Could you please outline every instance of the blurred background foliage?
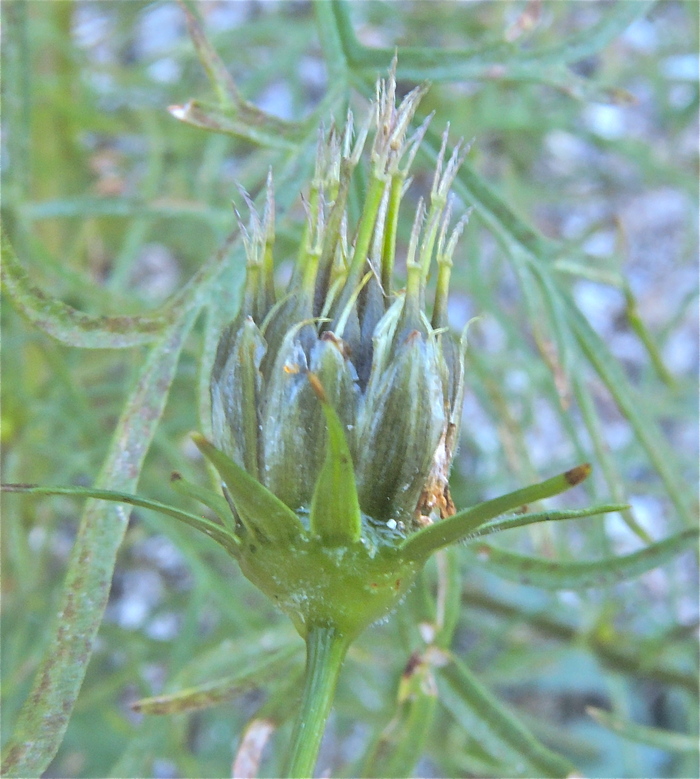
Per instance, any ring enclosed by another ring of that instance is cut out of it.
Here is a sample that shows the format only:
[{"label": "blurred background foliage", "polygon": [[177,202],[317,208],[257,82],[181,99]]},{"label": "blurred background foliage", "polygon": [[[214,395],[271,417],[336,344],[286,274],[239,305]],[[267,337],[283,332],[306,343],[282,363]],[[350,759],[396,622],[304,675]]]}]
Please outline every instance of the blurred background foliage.
[{"label": "blurred background foliage", "polygon": [[[288,273],[304,220],[299,197],[310,177],[316,124],[343,115],[348,100],[357,107],[398,46],[401,89],[429,77],[433,84],[420,112],[435,111],[434,133],[449,121],[453,140],[475,138],[457,194],[476,210],[456,256],[450,316],[457,330],[473,317],[462,440],[452,479],[454,502],[463,507],[590,459],[596,471],[589,485],[552,503],[560,507],[611,499],[631,504],[623,515],[511,531],[499,546],[557,560],[599,559],[632,552],[695,523],[697,508],[698,3],[694,2],[367,2],[351,4],[210,0],[195,3],[204,31],[244,98],[266,113],[233,133],[207,132],[193,125],[191,99],[197,99],[216,131],[237,117],[220,77],[209,80],[187,30],[184,8],[173,2],[4,1],[3,16],[3,224],[32,286],[90,317],[80,325],[69,308],[48,315],[32,291],[18,303],[33,325],[6,304],[2,307],[3,481],[86,485],[118,471],[133,490],[170,503],[169,474],[176,469],[193,481],[208,478],[187,433],[200,428],[206,370],[219,326],[234,315],[244,267],[242,248],[235,244],[206,286],[206,315],[182,331],[180,360],[144,388],[153,405],[133,425],[128,418],[148,357],[149,326],[156,335],[200,310],[181,291],[232,231],[236,182],[257,194],[271,165],[278,185],[280,276]],[[333,775],[534,776],[469,703],[460,674],[441,677],[439,687],[401,698],[400,676],[412,652],[423,651],[449,594],[460,603],[451,649],[542,741],[588,776],[697,776],[697,569],[690,553],[633,581],[583,589],[545,589],[494,575],[486,559],[469,548],[431,565],[395,616],[367,632],[350,653],[318,767]],[[280,772],[303,650],[285,621],[209,540],[145,511],[134,510],[119,551],[105,614],[65,738],[46,776],[228,776],[247,724],[254,715],[280,727],[262,756],[261,776]],[[3,498],[2,739],[7,742],[50,643],[82,507],[71,498]],[[135,700],[239,673],[236,696],[204,710],[162,716],[133,711]],[[293,647],[278,663],[254,672],[262,652]],[[428,160],[418,158],[415,197],[430,179]],[[112,436],[131,443],[121,465]],[[89,591],[80,591],[79,609],[94,610]],[[152,437],[147,454],[129,454]]]}]

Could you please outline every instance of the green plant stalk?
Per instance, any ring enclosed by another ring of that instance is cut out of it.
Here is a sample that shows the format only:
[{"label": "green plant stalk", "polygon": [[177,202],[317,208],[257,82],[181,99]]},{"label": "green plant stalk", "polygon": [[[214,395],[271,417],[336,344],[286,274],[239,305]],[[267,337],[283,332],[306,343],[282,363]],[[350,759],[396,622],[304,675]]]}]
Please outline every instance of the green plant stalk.
[{"label": "green plant stalk", "polygon": [[379,210],[386,183],[384,179],[375,174],[370,182],[360,223],[358,227],[357,236],[353,255],[348,272],[348,279],[346,287],[338,305],[338,309],[341,313],[363,275],[363,270],[372,238],[372,234]]},{"label": "green plant stalk", "polygon": [[292,738],[289,761],[285,775],[291,779],[299,779],[312,776],[326,723],[333,701],[337,680],[350,642],[348,638],[333,626],[311,626],[306,637],[307,652],[305,686]]},{"label": "green plant stalk", "polygon": [[381,267],[381,275],[382,285],[385,290],[391,289],[393,275],[396,243],[398,228],[399,209],[405,177],[401,172],[392,175],[392,176],[383,247]]}]

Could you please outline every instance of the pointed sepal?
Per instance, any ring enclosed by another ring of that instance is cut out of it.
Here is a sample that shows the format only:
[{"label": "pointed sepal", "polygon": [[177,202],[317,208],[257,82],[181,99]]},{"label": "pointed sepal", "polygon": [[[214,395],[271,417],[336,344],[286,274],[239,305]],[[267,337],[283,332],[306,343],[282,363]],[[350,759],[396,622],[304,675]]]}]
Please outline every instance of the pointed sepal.
[{"label": "pointed sepal", "polygon": [[93,488],[77,487],[43,487],[38,485],[24,484],[2,484],[1,488],[3,492],[19,492],[27,494],[48,495],[69,495],[126,504],[147,509],[176,519],[198,530],[213,539],[223,547],[234,557],[238,556],[240,541],[225,528],[212,521],[169,505],[127,493],[117,491]]},{"label": "pointed sepal", "polygon": [[327,421],[327,442],[324,462],[317,480],[312,500],[310,518],[311,532],[321,539],[322,543],[327,546],[340,546],[355,543],[360,539],[362,521],[352,459],[341,420],[329,401],[321,382],[314,373],[308,373],[308,379],[322,406]]},{"label": "pointed sepal", "polygon": [[408,557],[425,560],[437,550],[468,537],[492,519],[529,503],[557,495],[575,486],[587,478],[591,471],[590,464],[583,464],[542,482],[476,505],[421,529],[407,538],[401,545],[402,552]]},{"label": "pointed sepal", "polygon": [[230,531],[235,534],[235,519],[233,516],[232,511],[224,497],[185,479],[178,472],[173,472],[171,476],[171,486],[173,490],[194,500],[208,507],[220,520],[225,527]]},{"label": "pointed sepal", "polygon": [[262,541],[266,540],[274,544],[290,544],[300,539],[304,534],[304,528],[296,514],[271,492],[225,454],[216,448],[202,434],[193,434],[192,438],[204,456],[212,463],[219,473],[228,490],[236,510],[244,526]]}]

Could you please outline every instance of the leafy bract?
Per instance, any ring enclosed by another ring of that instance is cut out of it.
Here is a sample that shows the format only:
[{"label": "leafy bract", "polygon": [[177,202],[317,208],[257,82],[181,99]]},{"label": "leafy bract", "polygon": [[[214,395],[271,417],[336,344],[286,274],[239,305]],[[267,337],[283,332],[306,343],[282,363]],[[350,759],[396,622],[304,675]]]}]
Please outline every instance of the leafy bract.
[{"label": "leafy bract", "polygon": [[361,536],[361,515],[352,459],[340,418],[329,402],[321,383],[314,374],[309,374],[308,378],[322,405],[327,423],[327,443],[325,459],[317,481],[312,501],[310,519],[312,532],[319,536],[325,544],[348,544],[356,542]]},{"label": "leafy bract", "polygon": [[9,240],[2,230],[2,285],[9,298],[23,316],[40,329],[65,344],[85,348],[124,348],[152,342],[162,337],[169,320],[163,315],[147,316],[95,316],[84,313],[52,297],[32,283],[27,272],[21,265]]},{"label": "leafy bract", "polygon": [[403,542],[402,547],[406,554],[415,558],[426,558],[436,550],[467,537],[487,522],[504,513],[529,503],[559,494],[582,482],[590,473],[590,465],[584,464],[542,482],[479,504],[428,526],[411,535]]},{"label": "leafy bract", "polygon": [[249,530],[262,538],[275,543],[292,543],[298,540],[304,531],[302,524],[294,512],[265,487],[225,454],[216,448],[201,435],[197,434],[192,436],[197,446],[218,471],[231,496],[233,502],[242,522]]}]

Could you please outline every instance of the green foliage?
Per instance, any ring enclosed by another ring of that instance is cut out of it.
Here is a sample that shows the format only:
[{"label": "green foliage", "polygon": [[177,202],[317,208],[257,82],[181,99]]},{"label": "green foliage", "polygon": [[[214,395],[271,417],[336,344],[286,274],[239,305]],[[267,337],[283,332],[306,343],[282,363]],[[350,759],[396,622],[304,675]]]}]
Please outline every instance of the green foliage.
[{"label": "green foliage", "polygon": [[[558,499],[505,519],[482,518],[470,548],[440,552],[388,622],[371,628],[349,652],[319,769],[336,775],[563,776],[573,767],[587,776],[697,776],[697,575],[687,550],[696,548],[696,371],[692,357],[672,360],[694,327],[695,280],[687,281],[696,255],[697,83],[682,70],[697,48],[696,3],[315,3],[186,3],[94,3],[5,0],[3,16],[3,482],[96,486],[102,496],[138,492],[161,504],[178,503],[179,519],[231,536],[200,513],[208,469],[187,435],[197,428],[210,438],[208,383],[219,333],[238,311],[245,261],[228,204],[238,182],[262,197],[269,167],[275,175],[278,245],[290,259],[303,240],[299,192],[309,192],[318,123],[343,120],[349,103],[361,106],[398,47],[398,78],[404,91],[427,78],[434,83],[420,110],[436,110],[435,129],[451,121],[451,139],[476,138],[453,188],[474,214],[453,260],[451,317],[457,327],[480,315],[470,334],[463,433],[451,483],[455,504],[483,506],[500,494],[590,460],[595,472],[567,512]],[[5,494],[3,498],[3,774],[8,775],[118,776],[223,776],[236,769],[281,776],[301,685],[301,642],[212,540],[138,506],[88,500],[85,508],[68,494],[51,498]],[[441,142],[431,128],[416,162],[416,190],[425,191]],[[359,214],[366,183],[357,176],[349,186],[348,205]],[[411,224],[396,224],[399,257],[405,256]],[[575,502],[621,512],[592,519]],[[485,546],[482,534],[524,524]],[[228,516],[218,494],[207,496],[213,513]],[[181,473],[176,500],[169,486],[171,472]],[[613,710],[589,717],[586,705]]]}]

